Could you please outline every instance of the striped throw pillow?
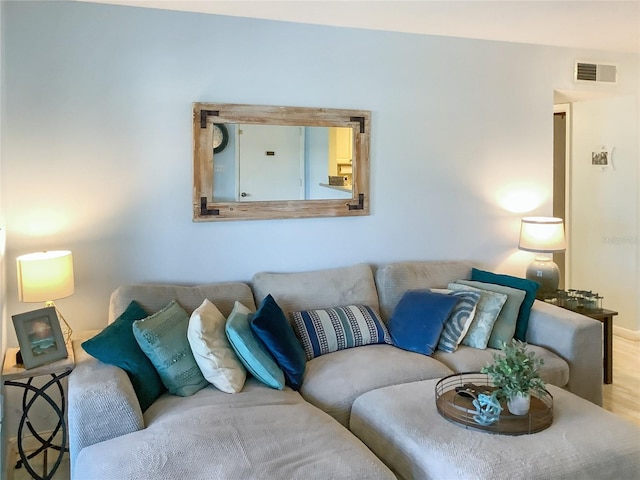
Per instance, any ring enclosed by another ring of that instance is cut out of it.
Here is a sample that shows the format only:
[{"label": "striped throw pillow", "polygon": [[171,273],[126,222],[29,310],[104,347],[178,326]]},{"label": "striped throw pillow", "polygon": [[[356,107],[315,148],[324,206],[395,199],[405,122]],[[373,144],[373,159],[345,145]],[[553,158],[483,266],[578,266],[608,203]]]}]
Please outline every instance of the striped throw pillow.
[{"label": "striped throw pillow", "polygon": [[329,353],[344,349],[371,344],[385,343],[393,344],[386,327],[374,310],[367,306],[361,305],[350,305],[341,307],[304,311],[293,312],[294,329],[303,346],[307,360]]}]

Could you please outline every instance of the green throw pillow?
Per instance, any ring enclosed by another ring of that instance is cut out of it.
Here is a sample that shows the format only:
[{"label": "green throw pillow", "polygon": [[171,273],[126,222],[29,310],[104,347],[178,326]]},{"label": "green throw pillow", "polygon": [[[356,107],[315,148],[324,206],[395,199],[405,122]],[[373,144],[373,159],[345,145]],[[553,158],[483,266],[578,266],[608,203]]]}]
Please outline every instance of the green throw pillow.
[{"label": "green throw pillow", "polygon": [[208,385],[199,368],[192,353],[187,336],[189,315],[173,300],[165,308],[153,315],[133,323],[133,333],[140,347],[156,369],[163,383],[171,394],[185,397],[193,394]]},{"label": "green throw pillow", "polygon": [[132,301],[124,312],[112,323],[94,337],[82,343],[83,349],[90,355],[104,363],[116,366],[124,370],[129,377],[143,412],[166,390],[155,368],[140,348],[133,334],[132,327],[133,322],[147,317],[148,313],[136,301]]}]

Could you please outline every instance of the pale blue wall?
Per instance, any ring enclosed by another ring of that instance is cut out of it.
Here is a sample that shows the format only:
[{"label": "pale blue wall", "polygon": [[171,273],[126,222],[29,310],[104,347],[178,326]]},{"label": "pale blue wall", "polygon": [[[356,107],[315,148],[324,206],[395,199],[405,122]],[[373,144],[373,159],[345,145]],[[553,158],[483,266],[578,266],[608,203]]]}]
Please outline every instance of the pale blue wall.
[{"label": "pale blue wall", "polygon": [[[538,46],[338,28],[72,2],[4,2],[5,32],[2,191],[8,226],[8,292],[11,314],[35,308],[16,301],[14,257],[35,250],[65,248],[73,250],[76,270],[76,294],[57,303],[75,330],[101,327],[106,320],[108,295],[119,284],[151,281],[184,283],[250,279],[255,271],[296,271],[346,265],[358,262],[378,263],[407,259],[469,259],[512,273],[521,273],[530,256],[516,251],[520,214],[507,212],[498,200],[513,188],[533,188],[541,197],[534,213],[549,214],[551,207],[553,89],[577,89],[571,78],[576,57],[618,63],[621,81],[613,91],[637,96],[637,57]],[[192,224],[192,162],[191,110],[193,101],[363,109],[372,111],[371,172],[371,216],[363,217]]]}]

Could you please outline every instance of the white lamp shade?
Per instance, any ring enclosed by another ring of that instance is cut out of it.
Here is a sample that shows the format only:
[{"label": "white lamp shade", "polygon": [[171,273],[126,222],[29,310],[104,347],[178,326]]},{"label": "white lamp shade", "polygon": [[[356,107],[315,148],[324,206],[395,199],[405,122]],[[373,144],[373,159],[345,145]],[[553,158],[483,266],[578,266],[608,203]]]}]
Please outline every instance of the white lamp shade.
[{"label": "white lamp shade", "polygon": [[19,300],[23,302],[46,302],[70,296],[74,293],[74,279],[72,253],[68,251],[48,251],[23,255],[17,258],[17,275],[19,295]]},{"label": "white lamp shade", "polygon": [[518,248],[525,251],[541,253],[547,253],[560,252],[566,250],[566,245],[563,222],[562,218],[550,217],[522,217],[519,245]]}]

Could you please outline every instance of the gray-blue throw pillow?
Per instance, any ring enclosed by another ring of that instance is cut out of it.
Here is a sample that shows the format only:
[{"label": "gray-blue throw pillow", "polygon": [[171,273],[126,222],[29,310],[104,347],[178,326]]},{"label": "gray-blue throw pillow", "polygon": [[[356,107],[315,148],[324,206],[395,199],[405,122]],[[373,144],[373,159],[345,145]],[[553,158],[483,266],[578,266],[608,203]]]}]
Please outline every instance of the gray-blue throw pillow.
[{"label": "gray-blue throw pillow", "polygon": [[458,297],[439,293],[434,293],[428,290],[409,290],[403,295],[387,324],[388,329],[395,346],[407,350],[426,355],[432,355],[437,346],[445,322],[458,301]]},{"label": "gray-blue throw pillow", "polygon": [[82,343],[83,349],[90,355],[104,363],[116,366],[124,370],[130,379],[141,408],[143,412],[166,390],[155,368],[139,346],[133,334],[132,327],[133,322],[147,317],[148,313],[136,301],[132,301],[120,316],[97,335]]}]

